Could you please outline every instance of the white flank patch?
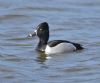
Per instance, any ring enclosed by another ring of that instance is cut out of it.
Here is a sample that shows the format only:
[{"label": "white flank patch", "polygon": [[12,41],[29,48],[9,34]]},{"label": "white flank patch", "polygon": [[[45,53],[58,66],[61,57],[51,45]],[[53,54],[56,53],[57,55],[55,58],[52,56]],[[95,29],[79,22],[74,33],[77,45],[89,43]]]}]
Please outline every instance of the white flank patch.
[{"label": "white flank patch", "polygon": [[73,44],[69,43],[61,43],[56,46],[52,47],[51,47],[47,45],[45,50],[45,54],[50,54],[61,53],[68,52],[76,50],[76,48]]}]

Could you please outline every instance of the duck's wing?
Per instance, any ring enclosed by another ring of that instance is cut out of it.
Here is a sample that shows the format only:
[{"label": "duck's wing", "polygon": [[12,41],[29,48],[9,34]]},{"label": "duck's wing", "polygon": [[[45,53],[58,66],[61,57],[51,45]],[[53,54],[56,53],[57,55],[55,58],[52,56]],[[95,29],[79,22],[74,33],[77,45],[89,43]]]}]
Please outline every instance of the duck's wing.
[{"label": "duck's wing", "polygon": [[76,48],[76,50],[80,50],[83,49],[82,45],[77,43],[69,42],[71,41],[61,40],[52,40],[54,41],[49,41],[48,44],[50,47],[53,47],[61,43],[69,43],[75,46]]},{"label": "duck's wing", "polygon": [[48,44],[50,47],[53,47],[61,43],[71,43],[69,41],[63,40],[52,40],[54,41],[49,41]]}]

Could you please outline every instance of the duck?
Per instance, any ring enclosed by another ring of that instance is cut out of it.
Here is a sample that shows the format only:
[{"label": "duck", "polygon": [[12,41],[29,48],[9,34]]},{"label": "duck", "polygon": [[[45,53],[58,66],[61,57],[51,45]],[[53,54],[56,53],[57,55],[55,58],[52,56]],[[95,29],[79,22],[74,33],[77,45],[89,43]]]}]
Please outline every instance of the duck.
[{"label": "duck", "polygon": [[34,31],[35,32],[33,32],[27,36],[30,37],[37,36],[39,39],[38,46],[37,44],[36,50],[40,52],[44,52],[46,54],[55,54],[69,52],[80,50],[84,49],[83,48],[81,44],[72,42],[71,41],[63,40],[56,40],[48,41],[49,39],[49,26],[47,22],[43,22],[39,24]]}]

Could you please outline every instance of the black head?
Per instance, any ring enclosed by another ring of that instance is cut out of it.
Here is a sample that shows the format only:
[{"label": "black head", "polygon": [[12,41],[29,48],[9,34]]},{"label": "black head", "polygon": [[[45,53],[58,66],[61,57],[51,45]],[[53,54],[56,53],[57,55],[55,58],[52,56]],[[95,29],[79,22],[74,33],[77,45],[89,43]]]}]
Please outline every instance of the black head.
[{"label": "black head", "polygon": [[37,36],[40,38],[43,38],[44,39],[49,37],[49,27],[47,22],[44,22],[40,24],[37,26],[36,32],[35,30]]},{"label": "black head", "polygon": [[49,38],[49,26],[47,22],[42,22],[44,23],[40,23],[37,27],[35,31],[31,34],[29,34],[29,37],[36,36],[38,36],[40,40],[45,41],[43,42],[47,42]]}]

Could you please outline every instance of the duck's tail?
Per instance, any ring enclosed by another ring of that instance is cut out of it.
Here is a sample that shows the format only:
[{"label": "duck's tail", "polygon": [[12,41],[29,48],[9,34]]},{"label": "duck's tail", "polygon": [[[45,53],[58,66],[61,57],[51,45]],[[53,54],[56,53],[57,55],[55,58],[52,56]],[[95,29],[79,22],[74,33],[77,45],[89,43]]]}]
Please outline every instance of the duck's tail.
[{"label": "duck's tail", "polygon": [[73,44],[76,48],[76,50],[80,50],[84,49],[82,45],[77,43],[73,43]]}]

